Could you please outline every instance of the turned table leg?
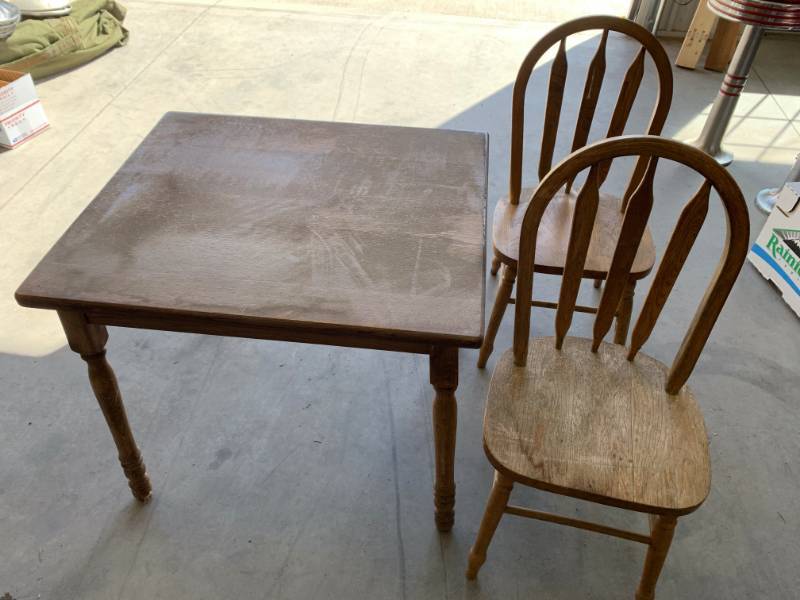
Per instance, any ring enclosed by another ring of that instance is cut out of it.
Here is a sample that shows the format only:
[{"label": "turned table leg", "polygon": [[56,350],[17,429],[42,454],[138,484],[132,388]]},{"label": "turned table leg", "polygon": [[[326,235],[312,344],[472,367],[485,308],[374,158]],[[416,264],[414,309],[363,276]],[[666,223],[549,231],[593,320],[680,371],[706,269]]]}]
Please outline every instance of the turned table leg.
[{"label": "turned table leg", "polygon": [[151,486],[142,457],[132,434],[114,372],[106,359],[105,345],[109,334],[104,326],[88,323],[82,313],[69,311],[58,311],[70,348],[79,354],[87,364],[91,386],[110,429],[119,453],[119,459],[134,497],[145,503],[151,496]]},{"label": "turned table leg", "polygon": [[435,481],[434,494],[436,527],[439,531],[446,532],[452,529],[454,518],[455,493],[454,470],[457,418],[457,408],[455,394],[458,382],[458,349],[454,347],[441,347],[437,346],[432,348],[430,356],[430,381],[436,391],[433,403],[433,429],[435,449]]}]

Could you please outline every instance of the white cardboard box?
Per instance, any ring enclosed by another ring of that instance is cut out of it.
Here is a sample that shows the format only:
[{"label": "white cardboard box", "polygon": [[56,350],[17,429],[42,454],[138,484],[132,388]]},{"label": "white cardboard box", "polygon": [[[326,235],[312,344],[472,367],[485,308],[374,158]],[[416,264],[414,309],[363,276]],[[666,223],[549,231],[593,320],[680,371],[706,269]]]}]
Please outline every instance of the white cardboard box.
[{"label": "white cardboard box", "polygon": [[44,111],[37,94],[30,74],[0,69],[0,147],[13,148],[28,140],[45,130],[49,125]]},{"label": "white cardboard box", "polygon": [[765,278],[773,282],[780,291],[787,304],[800,316],[800,182],[786,183],[779,193],[776,203],[748,256],[749,260]]}]

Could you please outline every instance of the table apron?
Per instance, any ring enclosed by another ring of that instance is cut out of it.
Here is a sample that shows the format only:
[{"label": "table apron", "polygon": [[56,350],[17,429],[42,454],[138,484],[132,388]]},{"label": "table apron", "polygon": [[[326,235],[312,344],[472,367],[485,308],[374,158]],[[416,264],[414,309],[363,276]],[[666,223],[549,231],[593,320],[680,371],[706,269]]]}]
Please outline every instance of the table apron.
[{"label": "table apron", "polygon": [[451,340],[447,339],[419,340],[400,339],[394,336],[375,333],[340,332],[335,330],[317,330],[242,323],[208,317],[174,316],[158,316],[146,314],[119,313],[98,309],[83,309],[78,311],[83,313],[89,323],[122,327],[234,337],[349,347],[422,354],[429,354],[434,346],[478,348],[482,340]]}]

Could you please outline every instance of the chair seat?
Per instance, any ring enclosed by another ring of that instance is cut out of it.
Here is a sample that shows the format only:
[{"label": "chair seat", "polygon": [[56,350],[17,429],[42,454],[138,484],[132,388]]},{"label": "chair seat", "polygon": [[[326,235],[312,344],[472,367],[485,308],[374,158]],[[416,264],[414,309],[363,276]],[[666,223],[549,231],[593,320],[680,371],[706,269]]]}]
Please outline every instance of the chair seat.
[{"label": "chair seat", "polygon": [[634,361],[627,361],[624,346],[603,343],[596,354],[591,353],[591,340],[567,337],[561,351],[555,349],[553,338],[531,338],[527,367],[515,367],[511,349],[502,356],[492,375],[484,421],[484,448],[495,469],[514,480],[541,489],[619,507],[651,513],[680,515],[693,511],[704,501],[710,489],[710,465],[704,419],[687,385],[674,396],[663,391],[668,369],[664,364],[639,352]]},{"label": "chair seat", "polygon": [[[562,190],[549,204],[544,214],[538,231],[535,267],[536,272],[558,275],[563,274],[569,240],[576,196],[574,192],[566,195]],[[620,201],[617,197],[601,192],[597,215],[584,269],[584,278],[605,278],[610,266],[624,214],[619,211]],[[493,247],[508,261],[517,261],[521,226],[533,189],[527,188],[522,191],[520,205],[510,205],[507,198],[499,200],[495,209],[493,221]],[[649,273],[655,263],[655,251],[649,228],[647,228],[642,239],[631,269],[631,276],[635,279],[641,279]]]}]

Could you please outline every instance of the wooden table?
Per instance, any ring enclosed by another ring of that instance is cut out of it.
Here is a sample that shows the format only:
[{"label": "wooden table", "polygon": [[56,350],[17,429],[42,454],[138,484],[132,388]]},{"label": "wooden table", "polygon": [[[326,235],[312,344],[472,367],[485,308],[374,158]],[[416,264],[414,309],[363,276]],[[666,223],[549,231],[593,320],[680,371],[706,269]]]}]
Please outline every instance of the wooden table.
[{"label": "wooden table", "polygon": [[430,380],[434,388],[433,421],[436,457],[434,493],[436,524],[444,532],[453,526],[455,494],[454,467],[458,347],[479,348],[483,329],[487,140],[484,134],[441,130],[179,113],[168,113],[22,284],[15,296],[22,306],[57,310],[71,348],[87,362],[91,384],[118,447],[120,461],[134,496],[144,502],[151,494],[150,481],[127,419],[115,376],[105,357],[106,325],[355,347],[426,354],[430,356]]}]

